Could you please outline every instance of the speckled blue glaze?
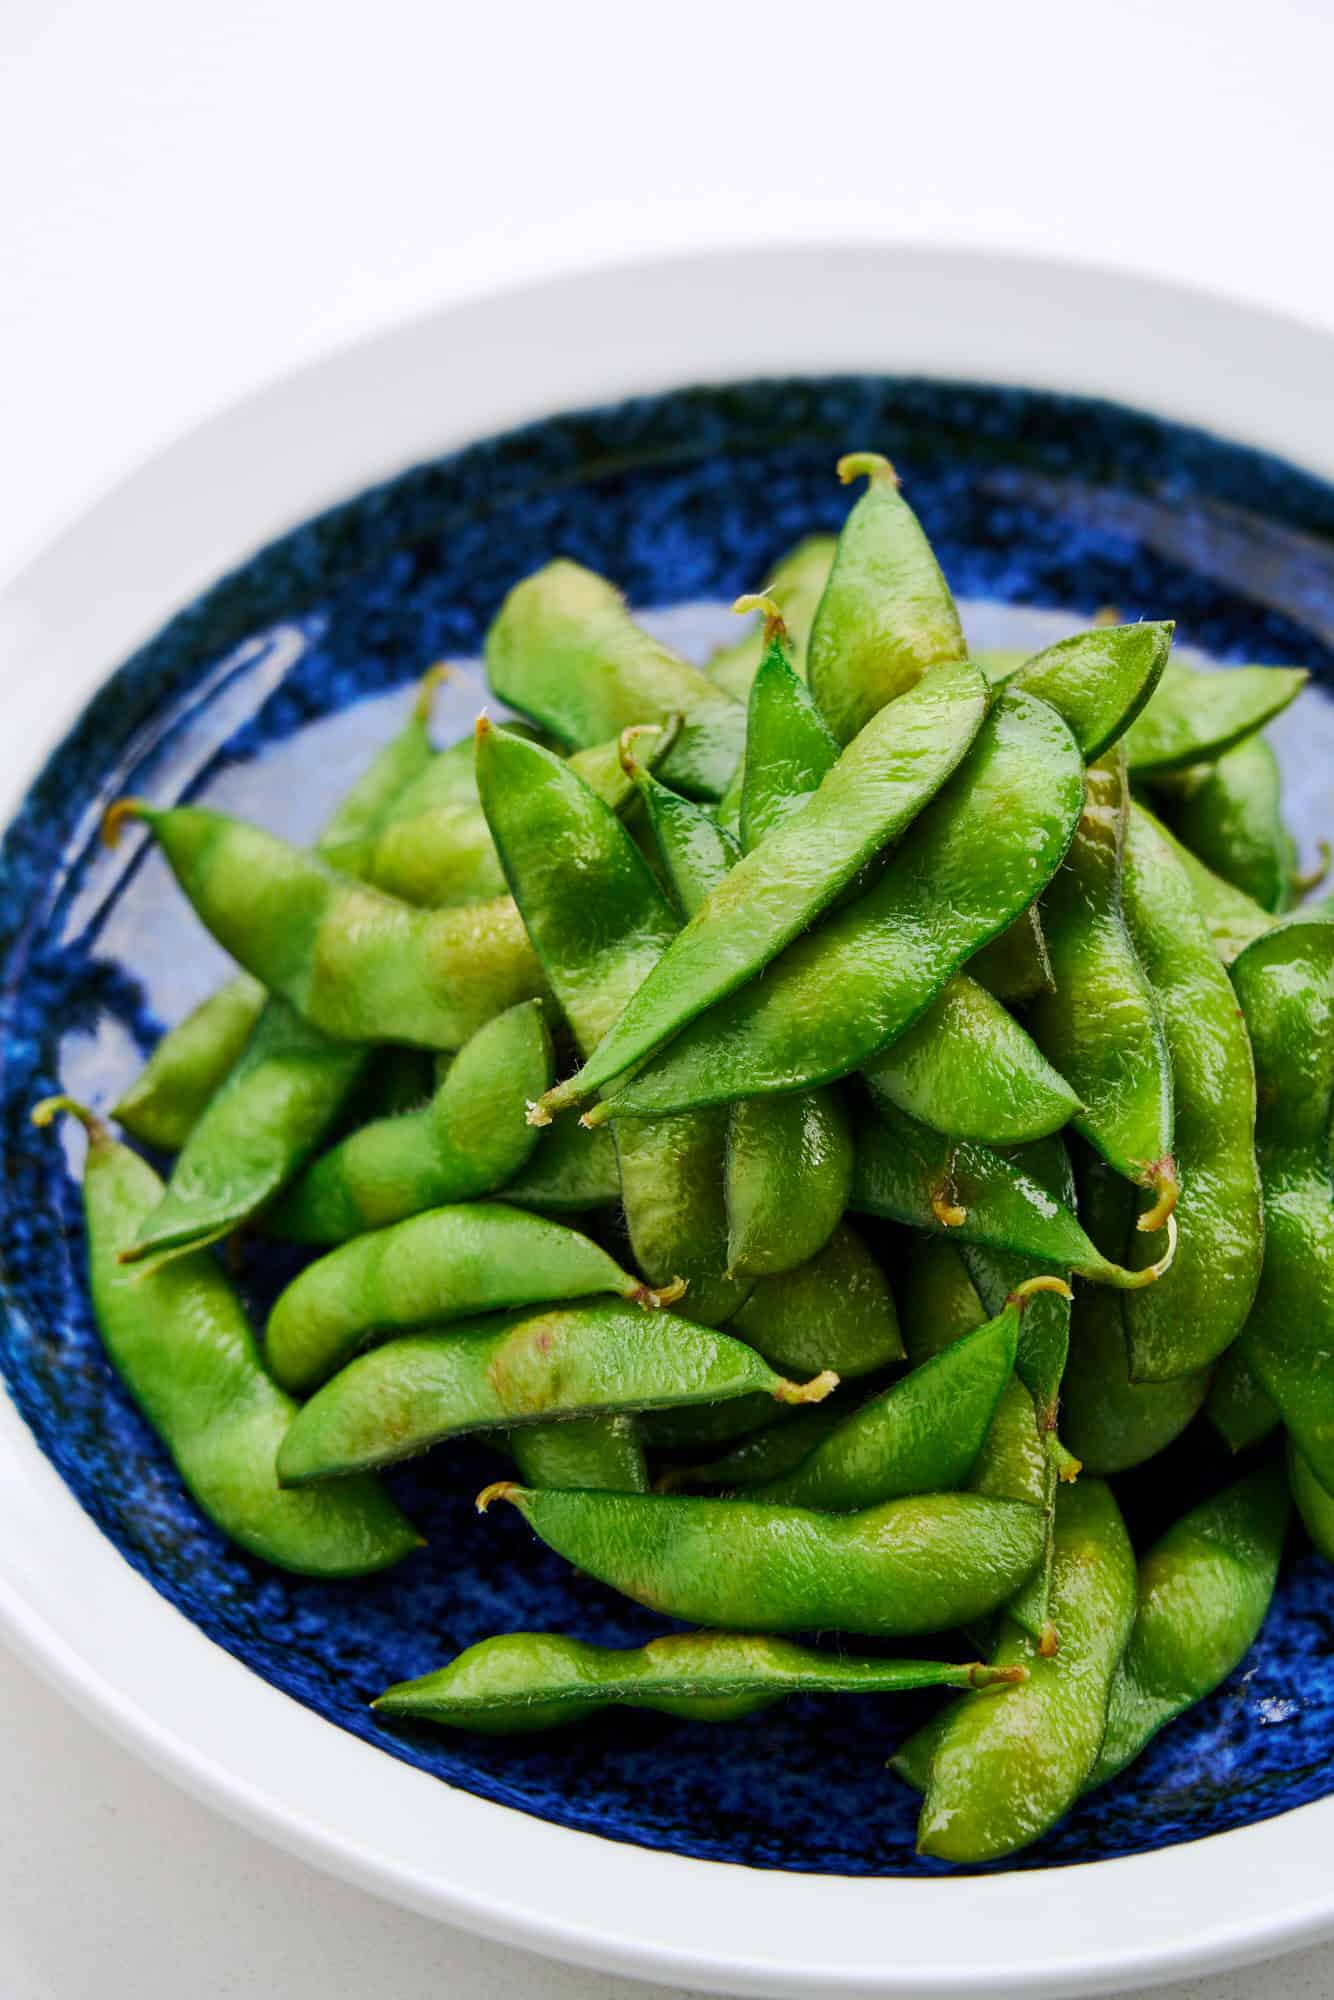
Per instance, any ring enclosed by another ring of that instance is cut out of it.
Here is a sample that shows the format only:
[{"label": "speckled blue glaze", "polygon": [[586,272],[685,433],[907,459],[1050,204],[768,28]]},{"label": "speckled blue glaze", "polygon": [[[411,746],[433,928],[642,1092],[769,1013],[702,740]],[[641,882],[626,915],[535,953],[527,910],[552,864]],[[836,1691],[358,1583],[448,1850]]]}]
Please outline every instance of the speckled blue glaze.
[{"label": "speckled blue glaze", "polygon": [[[0,900],[0,1236],[5,1314],[0,1363],[12,1397],[81,1503],[131,1564],[214,1639],[283,1690],[371,1742],[470,1792],[606,1837],[766,1867],[862,1874],[929,1872],[913,1855],[914,1798],[883,1770],[886,1754],[931,1708],[929,1699],[805,1700],[723,1729],[617,1714],[565,1735],[505,1741],[380,1727],[365,1706],[374,1693],[496,1630],[552,1626],[611,1643],[635,1643],[661,1624],[566,1570],[507,1509],[479,1520],[470,1499],[498,1462],[476,1446],[441,1452],[391,1481],[431,1548],[369,1584],[327,1585],[285,1578],[230,1550],[184,1498],[172,1467],[106,1367],[83,1287],[76,1152],[30,1130],[30,1105],[59,1084],[111,1103],[154,1036],[217,978],[218,956],[171,891],[157,857],[102,853],[92,839],[100,807],[120,790],[207,797],[303,838],[402,712],[392,694],[439,655],[472,656],[507,585],[557,552],[607,571],[642,608],[728,601],[803,533],[836,528],[848,503],[831,470],[843,449],[889,449],[959,596],[988,603],[1178,618],[1179,636],[1220,657],[1300,662],[1334,685],[1334,492],[1278,461],[1105,404],[1019,391],[871,378],[753,384],[680,393],[554,419],[410,471],[298,529],[223,580],[114,673],[34,786],[4,844]],[[1297,1553],[1260,1643],[1226,1687],[1163,1736],[1139,1765],[1013,1866],[1047,1867],[1164,1846],[1275,1814],[1334,1789],[1334,1599],[1327,1565]],[[1201,1428],[1176,1450],[1173,1512],[1222,1476],[1221,1454]],[[1136,1534],[1157,1530],[1148,1483],[1120,1482]],[[465,729],[481,690],[453,688],[445,732]],[[247,1279],[258,1312],[280,1279],[276,1263]]]}]

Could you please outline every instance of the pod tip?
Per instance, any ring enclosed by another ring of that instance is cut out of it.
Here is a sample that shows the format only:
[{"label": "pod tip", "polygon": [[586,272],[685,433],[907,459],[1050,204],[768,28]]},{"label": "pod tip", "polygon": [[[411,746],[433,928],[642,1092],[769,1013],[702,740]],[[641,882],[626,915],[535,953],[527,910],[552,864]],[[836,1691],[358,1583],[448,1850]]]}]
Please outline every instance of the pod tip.
[{"label": "pod tip", "polygon": [[612,1109],[608,1101],[601,1101],[580,1115],[579,1124],[586,1129],[594,1130],[609,1121],[612,1115]]},{"label": "pod tip", "polygon": [[737,598],[731,607],[735,614],[745,614],[758,611],[764,615],[764,636],[767,641],[786,635],[786,626],[782,611],[773,597],[765,593],[747,593]]},{"label": "pod tip", "polygon": [[930,1195],[930,1206],[932,1214],[937,1222],[944,1228],[948,1229],[961,1227],[966,1223],[968,1214],[967,1208],[954,1201],[947,1189],[936,1189]]},{"label": "pod tip", "polygon": [[521,1490],[517,1481],[502,1480],[491,1483],[477,1495],[475,1503],[477,1513],[485,1515],[495,1501],[512,1501],[514,1495]]},{"label": "pod tip", "polygon": [[774,1395],[777,1401],[790,1405],[804,1405],[822,1402],[838,1385],[840,1378],[835,1371],[826,1369],[804,1384],[783,1380],[775,1390]]},{"label": "pod tip", "polygon": [[108,1136],[106,1127],[101,1119],[87,1107],[68,1095],[56,1094],[39,1101],[31,1110],[30,1121],[37,1129],[46,1129],[62,1114],[73,1116],[83,1125],[91,1140],[103,1142]]},{"label": "pod tip", "polygon": [[668,1285],[656,1287],[641,1283],[628,1295],[633,1301],[650,1310],[664,1309],[678,1302],[688,1289],[688,1280],[677,1275]]},{"label": "pod tip", "polygon": [[1073,1298],[1072,1288],[1066,1281],[1054,1274],[1040,1274],[1023,1281],[1009,1294],[1008,1302],[1022,1306],[1033,1296],[1044,1293],[1058,1294],[1068,1300]]},{"label": "pod tip", "polygon": [[1137,1218],[1136,1228],[1141,1232],[1152,1233],[1164,1227],[1175,1208],[1180,1190],[1179,1178],[1174,1158],[1169,1153],[1146,1167],[1141,1182],[1154,1193],[1155,1199],[1152,1206]]},{"label": "pod tip", "polygon": [[116,800],[107,809],[101,822],[100,838],[104,846],[112,850],[116,847],[125,823],[128,819],[145,817],[149,809],[145,801],[134,797],[125,797]]},{"label": "pod tip", "polygon": [[480,742],[488,738],[493,734],[494,727],[487,712],[484,708],[477,716],[474,725],[474,734],[476,742]]},{"label": "pod tip", "polygon": [[443,683],[460,677],[459,670],[448,663],[441,661],[429,666],[418,681],[412,719],[421,724],[427,724],[431,717],[436,691]]},{"label": "pod tip", "polygon": [[967,1671],[971,1686],[977,1689],[999,1686],[1021,1684],[1029,1680],[1029,1669],[1023,1664],[995,1666],[980,1662],[971,1664]]},{"label": "pod tip", "polygon": [[1043,1623],[1038,1641],[1038,1653],[1040,1658],[1047,1659],[1055,1658],[1060,1649],[1060,1637],[1056,1626],[1049,1620]]},{"label": "pod tip", "polygon": [[867,477],[874,483],[889,484],[896,488],[900,483],[898,475],[891,461],[885,455],[872,452],[856,452],[842,456],[837,463],[837,475],[842,484],[848,484],[863,476]]},{"label": "pod tip", "polygon": [[531,1127],[543,1128],[552,1124],[552,1113],[541,1100],[526,1100],[525,1116],[527,1125]]}]

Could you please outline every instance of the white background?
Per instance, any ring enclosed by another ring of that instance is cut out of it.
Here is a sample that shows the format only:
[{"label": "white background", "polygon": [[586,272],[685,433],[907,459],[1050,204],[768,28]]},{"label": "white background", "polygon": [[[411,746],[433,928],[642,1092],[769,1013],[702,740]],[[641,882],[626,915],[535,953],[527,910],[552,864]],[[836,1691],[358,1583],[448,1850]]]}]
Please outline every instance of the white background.
[{"label": "white background", "polygon": [[[674,0],[668,5],[457,5],[454,0],[218,0],[0,0],[0,580],[153,447],[259,383],[362,333],[498,284],[660,250],[836,237],[993,246],[1083,258],[1201,284],[1334,326],[1328,210],[1334,183],[1334,7],[1329,0],[987,0],[789,7]],[[283,2000],[549,1994],[555,2000],[627,2000],[650,1989],[548,1966],[395,1912],[265,1849],[134,1765],[9,1659],[0,1662],[0,1956],[6,2000],[216,2000],[259,1991]],[[1324,2000],[1334,1989],[1334,1950],[1170,1990],[1181,2000]]]}]

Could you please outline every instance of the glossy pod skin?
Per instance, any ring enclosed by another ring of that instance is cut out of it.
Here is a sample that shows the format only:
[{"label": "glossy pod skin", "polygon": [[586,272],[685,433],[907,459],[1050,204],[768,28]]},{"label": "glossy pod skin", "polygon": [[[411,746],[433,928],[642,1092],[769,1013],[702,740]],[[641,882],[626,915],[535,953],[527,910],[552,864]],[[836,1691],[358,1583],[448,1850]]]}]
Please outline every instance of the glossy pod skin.
[{"label": "glossy pod skin", "polygon": [[[796,1089],[841,1077],[873,1058],[916,1020],[967,958],[1023,908],[1059,866],[1079,812],[1082,766],[1070,732],[1051,708],[1020,690],[1000,697],[955,777],[907,832],[873,888],[791,945],[761,979],[720,1001],[591,1115],[646,1115],[741,1096]],[[848,751],[807,808],[748,857],[758,862],[803,828],[854,751]],[[884,712],[896,718],[927,689],[938,689],[949,669],[939,669]],[[698,925],[747,866],[742,862],[695,920]],[[642,989],[614,1034],[643,999]]]},{"label": "glossy pod skin", "polygon": [[[763,595],[774,601],[782,615],[789,636],[791,665],[802,680],[807,679],[807,651],[811,626],[834,559],[837,538],[817,534],[802,541],[780,560],[763,586]],[[755,617],[749,630],[739,639],[717,649],[705,668],[711,679],[739,702],[745,703],[768,644],[762,619]]]},{"label": "glossy pod skin", "polygon": [[1211,1692],[1241,1663],[1260,1630],[1273,1594],[1289,1513],[1288,1495],[1281,1468],[1266,1468],[1239,1481],[1182,1517],[1157,1541],[1139,1564],[1135,1622],[1112,1684],[1105,1737],[1087,1788],[1105,1783],[1128,1765],[1168,1722]]},{"label": "glossy pod skin", "polygon": [[[241,972],[161,1039],[140,1075],[114,1108],[114,1114],[133,1135],[163,1151],[180,1151],[203,1112],[234,1068],[269,997],[262,983]],[[407,722],[377,754],[326,823],[317,845],[327,855],[372,839],[379,826],[434,757],[428,729],[433,693],[445,670],[432,667],[421,680]]]},{"label": "glossy pod skin", "polygon": [[1176,1179],[1172,1160],[1173,1114],[1172,1076],[1159,1004],[1132,945],[1122,910],[1122,859],[1130,804],[1124,755],[1118,748],[1088,768],[1084,806],[1069,854],[1043,899],[1043,926],[1055,981],[1052,990],[1035,998],[1028,1016],[1036,1042],[1079,1096],[1083,1107],[1073,1120],[1076,1129],[1122,1174],[1156,1194],[1150,1227],[1158,1227],[1175,1199]]},{"label": "glossy pod skin", "polygon": [[936,1130],[993,1146],[1018,1145],[1060,1130],[1080,1108],[1077,1095],[999,1000],[966,973],[956,973],[913,1026],[862,1069],[874,1101],[886,1102]]},{"label": "glossy pod skin", "polygon": [[841,1513],[912,1494],[949,1491],[965,1485],[1013,1370],[1021,1306],[1018,1301],[999,1316],[911,1372],[853,1414],[790,1472],[750,1490],[750,1498]]},{"label": "glossy pod skin", "polygon": [[746,853],[797,812],[838,760],[840,745],[823,718],[814,699],[790,663],[786,629],[773,599],[742,597],[735,608],[757,606],[766,612],[764,655],[749,692],[746,744],[743,761],[739,822],[741,846]]},{"label": "glossy pod skin", "polygon": [[179,807],[162,811],[126,800],[108,816],[108,838],[127,813],[147,822],[196,912],[221,945],[271,991],[285,996],[308,1021],[335,1040],[378,1043],[392,1041],[448,1051],[458,1049],[488,1018],[542,991],[542,978],[517,911],[507,898],[463,909],[428,912],[410,907],[336,873],[326,863],[255,827],[202,808]]},{"label": "glossy pod skin", "polygon": [[[1174,1149],[1181,1190],[1174,1212],[1180,1235],[1174,1265],[1158,1284],[1124,1303],[1131,1376],[1138,1382],[1160,1382],[1196,1374],[1229,1349],[1251,1310],[1264,1253],[1264,1213],[1254,1139],[1257,1091],[1250,1042],[1227,974],[1217,959],[1183,867],[1147,817],[1132,807],[1126,845],[1123,887],[1125,914],[1132,942],[1158,1001],[1174,1083],[1176,1106]],[[1124,1252],[1131,1264],[1149,1262],[1153,1245],[1128,1235]]]},{"label": "glossy pod skin", "polygon": [[[902,1357],[903,1349],[892,1295],[886,1278],[859,1235],[846,1221],[839,1223],[817,1254],[795,1270],[756,1281],[745,1302],[728,1323],[730,1328],[786,1373],[806,1374],[828,1366],[849,1379],[866,1375]],[[827,1352],[828,1358],[807,1367],[807,1356]]]},{"label": "glossy pod skin", "polygon": [[608,1293],[652,1307],[662,1300],[587,1238],[552,1220],[496,1202],[443,1207],[352,1239],[311,1264],[283,1290],[270,1313],[266,1335],[266,1356],[277,1379],[296,1393],[310,1392],[346,1361],[373,1334],[402,1333],[492,1310]]},{"label": "glossy pod skin", "polygon": [[655,1481],[655,1490],[668,1493],[700,1487],[730,1491],[749,1490],[786,1475],[848,1418],[848,1405],[835,1396],[818,1405],[786,1411],[780,1420],[744,1437],[716,1457],[701,1462],[671,1466]]},{"label": "glossy pod skin", "polygon": [[1206,1406],[1209,1422],[1231,1451],[1237,1453],[1250,1448],[1274,1431],[1282,1421],[1277,1407],[1256,1376],[1239,1341],[1222,1359],[1214,1375]]},{"label": "glossy pod skin", "polygon": [[1317,1549],[1328,1559],[1334,1560],[1334,1497],[1320,1481],[1295,1442],[1290,1437],[1287,1448],[1287,1464],[1291,1493],[1305,1527]]},{"label": "glossy pod skin", "polygon": [[937,1686],[975,1688],[1004,1684],[1008,1672],[976,1664],[859,1659],[820,1653],[775,1638],[705,1632],[667,1635],[633,1650],[601,1648],[555,1634],[511,1633],[488,1639],[468,1649],[443,1669],[387,1690],[373,1705],[378,1713],[505,1735],[565,1726],[611,1706],[649,1709],[694,1721],[728,1721],[762,1710],[793,1694],[896,1692]]},{"label": "glossy pod skin", "polygon": [[984,1616],[1007,1599],[1040,1558],[1041,1518],[1032,1507],[960,1494],[922,1495],[844,1516],[767,1505],[753,1500],[534,1491],[500,1481],[479,1497],[480,1508],[502,1498],[516,1506],[539,1538],[582,1571],[654,1610],[703,1626],[736,1627],[742,1619],[755,1631],[844,1631],[886,1637],[937,1631]]},{"label": "glossy pod skin", "polygon": [[900,493],[897,474],[888,460],[873,453],[855,453],[838,461],[838,475],[845,485],[865,475],[869,484],[847,517],[812,627],[806,667],[811,690],[837,740],[846,745],[881,709],[913,687],[928,669],[964,658],[967,648],[953,600],[921,525]]},{"label": "glossy pod skin", "polygon": [[263,1010],[239,1059],[188,1135],[160,1204],[145,1218],[135,1239],[122,1254],[126,1263],[184,1254],[226,1237],[281,1192],[336,1119],[367,1068],[368,1050],[348,1043],[335,1043],[304,1020],[286,1000],[272,999]]},{"label": "glossy pod skin", "polygon": [[100,1123],[62,1098],[38,1107],[33,1119],[43,1125],[64,1108],[83,1119],[90,1138],[83,1185],[90,1289],[99,1331],[115,1369],[173,1459],[187,1488],[205,1515],[243,1548],[280,1568],[320,1577],[354,1576],[382,1570],[422,1546],[421,1539],[374,1479],[357,1478],[325,1493],[289,1494],[278,1486],[274,1457],[298,1407],[267,1375],[243,1310],[214,1259],[199,1252],[147,1273],[126,1270],[118,1254],[160,1197],[162,1184],[145,1161],[112,1140]]},{"label": "glossy pod skin", "polygon": [[1137,778],[1181,769],[1219,757],[1238,742],[1266,725],[1293,700],[1309,678],[1305,670],[1271,667],[1233,667],[1222,671],[1200,672],[1170,661],[1155,693],[1126,735],[1130,772]]},{"label": "glossy pod skin", "polygon": [[931,1232],[948,1232],[955,1241],[1014,1251],[1061,1270],[1072,1270],[1099,1283],[1131,1288],[1154,1281],[1155,1266],[1135,1273],[1104,1258],[1066,1207],[1057,1202],[1021,1162],[972,1143],[954,1144],[884,1106],[876,1114],[863,1116],[856,1131],[856,1165],[850,1206],[855,1210]]},{"label": "glossy pod skin", "polygon": [[[477,727],[477,770],[482,799],[513,893],[540,960],[581,1051],[593,1047],[679,931],[678,919],[650,868],[618,819],[558,757],[489,727],[483,719]],[[728,1319],[747,1297],[749,1281],[727,1277],[727,1219],[723,1182],[726,1129],[725,1113],[643,1125],[623,1124],[616,1134],[619,1176],[628,1232],[637,1263],[653,1283],[688,1280],[691,1318],[712,1325]]]},{"label": "glossy pod skin", "polygon": [[419,1109],[366,1124],[326,1152],[289,1191],[265,1223],[271,1234],[306,1243],[335,1244],[430,1208],[471,1199],[503,1187],[527,1162],[539,1134],[526,1123],[526,1105],[542,1093],[552,1074],[551,1045],[541,1002],[528,1001],[485,1024],[451,1063],[431,1100]]},{"label": "glossy pod skin", "polygon": [[780,1378],[741,1340],[662,1314],[646,1323],[638,1307],[595,1301],[569,1309],[551,1308],[456,1324],[445,1331],[405,1335],[351,1361],[302,1408],[278,1451],[278,1473],[283,1485],[299,1485],[391,1464],[469,1432],[668,1406],[718,1402],[745,1394],[766,1393],[783,1403],[818,1402],[837,1382],[831,1374],[803,1387]]},{"label": "glossy pod skin", "polygon": [[[1126,1296],[1107,1287],[1076,1281],[1069,1354],[1061,1389],[1060,1414],[1062,1439],[1090,1475],[1105,1477],[1139,1466],[1166,1448],[1198,1414],[1209,1392],[1211,1372],[1208,1366],[1163,1382],[1132,1381],[1126,1327]],[[1090,1151],[1078,1160],[1079,1213],[1090,1235],[1104,1250],[1132,1240],[1134,1196],[1130,1187]]]},{"label": "glossy pod skin", "polygon": [[637,732],[627,730],[623,757],[641,796],[653,845],[661,860],[672,899],[682,919],[690,918],[720,879],[740,857],[740,847],[707,809],[662,785],[639,762],[630,742]]},{"label": "glossy pod skin", "polygon": [[1179,838],[1211,870],[1255,900],[1265,910],[1280,915],[1293,901],[1297,860],[1295,844],[1282,819],[1280,771],[1274,749],[1260,733],[1246,737],[1214,763],[1183,772],[1172,787],[1162,787],[1162,805]]},{"label": "glossy pod skin", "polygon": [[1329,1135],[1334,1094],[1334,925],[1318,919],[1291,919],[1240,953],[1231,971],[1254,1051],[1259,1104],[1256,1139],[1264,1195],[1265,1245],[1259,1288],[1240,1344],[1246,1360],[1278,1408],[1295,1443],[1322,1485],[1334,1492],[1334,1386],[1328,1364],[1329,1328],[1334,1322],[1334,1184],[1331,1180]]},{"label": "glossy pod skin", "polygon": [[1136,1572],[1133,1551],[1111,1491],[1100,1481],[1083,1479],[1059,1492],[1051,1611],[1062,1635],[1059,1652],[1044,1658],[1029,1635],[1006,1618],[994,1663],[1028,1667],[1028,1679],[1020,1686],[998,1691],[994,1707],[964,1697],[892,1759],[893,1769],[926,1787],[918,1829],[918,1852],[965,1866],[996,1860],[1032,1844],[1069,1809],[1089,1781],[1102,1746],[1112,1682],[1135,1618]]},{"label": "glossy pod skin", "polygon": [[537,1143],[525,1165],[499,1192],[508,1204],[554,1214],[574,1214],[620,1205],[621,1189],[615,1142],[610,1127],[590,1132],[569,1119],[535,1132]]},{"label": "glossy pod skin", "polygon": [[1095,627],[1057,643],[1037,654],[986,671],[993,687],[1017,685],[1052,704],[1067,723],[1087,763],[1097,760],[1123,735],[1153,696],[1167,667],[1174,627],[1171,622]]},{"label": "glossy pod skin", "polygon": [[699,1013],[755,976],[835,898],[885,845],[898,836],[953,772],[984,720],[986,687],[977,669],[963,663],[942,668],[880,715],[842,756],[804,808],[738,864],[717,886],[639,989],[578,1076],[549,1093],[545,1105],[551,1112],[591,1094],[652,1053]]},{"label": "glossy pod skin", "polygon": [[602,742],[632,725],[681,716],[683,727],[659,768],[665,782],[696,797],[717,798],[727,784],[744,745],[745,710],[709,678],[634,624],[618,591],[604,579],[570,561],[558,559],[511,589],[487,634],[485,653],[487,676],[495,694],[538,722],[572,750]]}]

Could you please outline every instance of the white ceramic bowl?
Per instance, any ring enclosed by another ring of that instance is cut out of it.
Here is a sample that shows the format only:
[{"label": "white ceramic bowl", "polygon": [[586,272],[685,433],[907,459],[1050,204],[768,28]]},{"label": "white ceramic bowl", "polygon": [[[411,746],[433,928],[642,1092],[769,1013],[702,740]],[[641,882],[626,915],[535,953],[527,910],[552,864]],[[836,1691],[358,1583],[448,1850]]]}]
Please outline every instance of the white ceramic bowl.
[{"label": "white ceramic bowl", "polygon": [[[187,1788],[289,1850],[401,1903],[515,1944],[604,1968],[732,1993],[1039,1996],[1104,1993],[1253,1959],[1334,1931],[1334,1798],[1208,1840],[1087,1866],[957,1879],[857,1879],[751,1870],[600,1841],[463,1794],[352,1738],[286,1698],[206,1639],[126,1564],[66,1489],[7,1400],[0,1400],[0,1480],[7,1531],[0,1546],[0,1623],[15,1645],[85,1711]],[[1225,301],[1092,269],[914,250],[806,248],[697,258],[593,274],[474,304],[383,336],[281,382],[178,442],[86,512],[0,599],[0,657],[6,661],[0,799],[6,818],[41,758],[106,672],[205,584],[300,518],[396,469],[536,415],[685,383],[779,373],[910,372],[1100,393],[1270,449],[1325,475],[1334,474],[1334,339]]]}]

